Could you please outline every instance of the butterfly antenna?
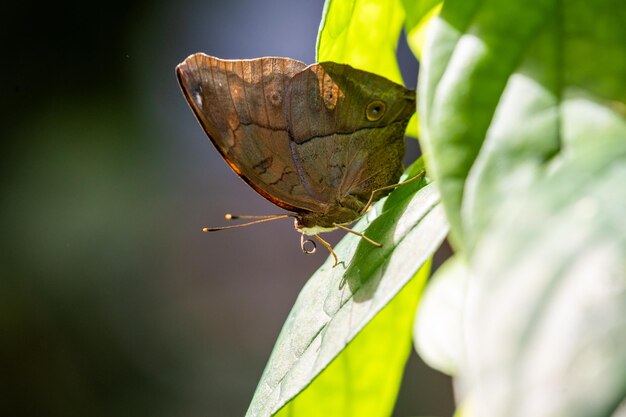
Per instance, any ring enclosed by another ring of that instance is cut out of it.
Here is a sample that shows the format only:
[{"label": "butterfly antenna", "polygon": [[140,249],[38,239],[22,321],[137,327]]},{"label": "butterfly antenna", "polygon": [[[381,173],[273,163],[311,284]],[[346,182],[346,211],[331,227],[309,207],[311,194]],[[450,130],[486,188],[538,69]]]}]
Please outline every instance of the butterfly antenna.
[{"label": "butterfly antenna", "polygon": [[276,220],[286,218],[293,217],[293,215],[288,214],[276,215],[254,216],[238,216],[229,214],[225,214],[225,220],[246,219],[259,219],[253,221],[241,224],[231,226],[215,227],[206,227],[201,230],[204,232],[211,232],[229,229],[239,228]]},{"label": "butterfly antenna", "polygon": [[274,218],[278,216],[283,216],[281,215],[235,215],[228,213],[230,214],[225,214],[224,218],[227,220],[248,219],[261,219]]}]

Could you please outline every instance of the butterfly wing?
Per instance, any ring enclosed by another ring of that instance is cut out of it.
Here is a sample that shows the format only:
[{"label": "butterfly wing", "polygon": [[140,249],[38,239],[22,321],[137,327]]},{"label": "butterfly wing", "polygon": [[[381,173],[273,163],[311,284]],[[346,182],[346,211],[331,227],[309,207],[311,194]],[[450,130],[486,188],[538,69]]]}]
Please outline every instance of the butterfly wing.
[{"label": "butterfly wing", "polygon": [[307,66],[301,62],[286,58],[262,58],[250,60],[223,60],[199,53],[189,57],[177,67],[177,74],[180,85],[189,104],[204,130],[220,153],[233,170],[260,194],[273,203],[287,210],[296,212],[321,210],[317,199],[309,195],[302,183],[298,167],[293,158],[293,146],[288,129],[286,106],[291,78]]},{"label": "butterfly wing", "polygon": [[[288,112],[296,162],[304,172],[306,190],[309,195],[330,205],[340,205],[359,213],[370,197],[372,191],[397,182],[402,172],[402,160],[405,151],[404,135],[407,124],[415,109],[415,92],[377,75],[355,69],[347,65],[327,62],[313,65],[295,75],[292,80]],[[371,114],[378,107],[378,113]]]}]

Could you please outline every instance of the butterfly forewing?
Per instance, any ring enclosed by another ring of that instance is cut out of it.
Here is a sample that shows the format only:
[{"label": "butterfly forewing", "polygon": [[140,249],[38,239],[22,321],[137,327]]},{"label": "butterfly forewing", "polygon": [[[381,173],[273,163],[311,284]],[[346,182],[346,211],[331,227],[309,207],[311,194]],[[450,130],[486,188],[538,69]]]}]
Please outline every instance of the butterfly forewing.
[{"label": "butterfly forewing", "polygon": [[285,58],[266,58],[236,61],[222,60],[202,54],[194,54],[177,67],[179,82],[192,109],[205,131],[231,168],[263,196],[279,206],[291,211],[320,211],[317,202],[307,194],[301,183],[297,168],[292,157],[285,109],[286,86],[293,75],[305,68],[305,63]]}]

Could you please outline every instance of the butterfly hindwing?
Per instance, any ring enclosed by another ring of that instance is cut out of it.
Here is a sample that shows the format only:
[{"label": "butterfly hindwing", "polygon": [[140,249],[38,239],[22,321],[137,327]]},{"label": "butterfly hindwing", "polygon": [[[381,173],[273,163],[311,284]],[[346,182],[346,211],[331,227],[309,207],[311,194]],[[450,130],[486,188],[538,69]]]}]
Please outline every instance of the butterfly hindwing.
[{"label": "butterfly hindwing", "polygon": [[[330,204],[356,204],[355,210],[363,207],[374,190],[397,182],[402,170],[402,159],[405,151],[404,134],[409,119],[415,109],[415,93],[382,77],[344,65],[329,62],[311,65],[294,76],[291,83],[290,114],[292,138],[297,145],[295,154],[308,180],[308,192],[317,198]],[[384,111],[374,120],[368,119],[366,112],[370,103],[383,103]]]}]

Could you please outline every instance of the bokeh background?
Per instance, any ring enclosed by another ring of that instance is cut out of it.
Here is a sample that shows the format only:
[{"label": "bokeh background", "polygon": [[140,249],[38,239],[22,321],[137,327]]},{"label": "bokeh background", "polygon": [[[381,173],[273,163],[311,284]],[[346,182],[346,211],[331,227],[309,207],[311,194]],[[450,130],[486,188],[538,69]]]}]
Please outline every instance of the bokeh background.
[{"label": "bokeh background", "polygon": [[[235,176],[217,154],[194,119],[177,86],[173,67],[189,54],[200,51],[224,58],[249,58],[268,55],[287,56],[312,64],[323,0],[141,1],[114,0],[106,2],[11,2],[2,6],[1,150],[0,343],[0,416],[243,416],[280,329],[302,285],[328,255],[303,256],[291,221],[275,222],[251,228],[208,235],[201,232],[202,226],[223,224],[223,213],[272,214],[278,211]],[[394,415],[450,415],[452,411],[450,380],[424,366],[413,354]],[[417,64],[403,42],[398,49],[407,85],[416,85]],[[420,153],[415,141],[409,141],[408,163]],[[336,242],[341,234],[334,234],[329,239]]]}]

